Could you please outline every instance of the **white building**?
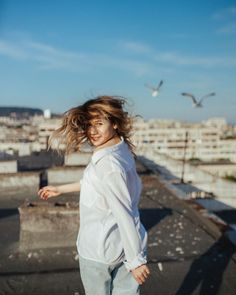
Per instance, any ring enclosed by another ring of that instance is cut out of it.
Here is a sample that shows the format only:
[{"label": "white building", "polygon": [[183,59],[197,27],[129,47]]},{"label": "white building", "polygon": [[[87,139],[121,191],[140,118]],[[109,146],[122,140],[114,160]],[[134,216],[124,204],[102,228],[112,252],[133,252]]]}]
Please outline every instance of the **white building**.
[{"label": "white building", "polygon": [[[38,141],[40,145],[42,150],[45,149],[47,149],[48,145],[48,140],[50,136],[53,132],[54,131],[61,126],[62,119],[48,119],[46,120],[45,120],[38,125]],[[56,147],[57,143],[58,142],[54,142],[54,146]]]},{"label": "white building", "polygon": [[136,146],[137,151],[148,148],[176,159],[183,159],[185,153],[186,160],[196,158],[205,161],[212,161],[222,159],[227,159],[233,162],[236,162],[236,139],[227,139],[226,133],[232,130],[232,128],[226,124],[224,120],[215,119],[200,123],[183,123],[174,121],[160,120],[152,120],[146,121],[139,119],[135,124],[135,131],[133,137],[133,141]]},{"label": "white building", "polygon": [[50,119],[51,117],[51,113],[50,109],[45,109],[44,112],[44,118],[46,119]]}]

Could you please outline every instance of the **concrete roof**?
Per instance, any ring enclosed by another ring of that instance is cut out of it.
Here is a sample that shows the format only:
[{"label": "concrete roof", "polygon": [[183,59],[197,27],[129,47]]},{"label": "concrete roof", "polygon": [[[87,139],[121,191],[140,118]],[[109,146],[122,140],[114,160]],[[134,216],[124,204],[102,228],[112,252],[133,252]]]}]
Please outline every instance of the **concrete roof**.
[{"label": "concrete roof", "polygon": [[[151,272],[150,279],[141,287],[141,294],[153,295],[160,294],[177,295],[188,294],[215,294],[226,295],[235,294],[236,286],[235,274],[236,270],[236,263],[235,248],[222,234],[219,228],[209,220],[201,215],[184,201],[178,198],[159,180],[157,175],[153,174],[138,163],[137,167],[143,182],[143,190],[140,205],[140,212],[141,218],[149,233],[148,246],[148,259]],[[0,230],[1,234],[0,243],[1,250],[0,267],[0,287],[3,294],[61,294],[84,294],[79,275],[79,268],[76,253],[76,248],[40,249],[22,253],[18,251],[19,227],[19,216],[16,208],[26,196],[30,200],[38,199],[31,191],[31,195],[17,193],[18,197],[11,193],[11,199],[8,198],[9,207],[2,194],[0,201]],[[59,201],[78,200],[78,194],[71,194],[70,197],[63,196],[57,199]]]}]

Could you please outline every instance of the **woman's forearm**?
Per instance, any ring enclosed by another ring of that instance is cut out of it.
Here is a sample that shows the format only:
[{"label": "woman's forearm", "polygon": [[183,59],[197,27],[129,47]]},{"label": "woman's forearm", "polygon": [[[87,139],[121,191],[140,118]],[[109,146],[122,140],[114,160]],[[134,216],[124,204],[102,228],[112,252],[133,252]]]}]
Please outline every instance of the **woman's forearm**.
[{"label": "woman's forearm", "polygon": [[80,182],[73,182],[75,183],[71,183],[63,185],[57,186],[57,187],[61,194],[65,193],[78,192],[80,191]]}]

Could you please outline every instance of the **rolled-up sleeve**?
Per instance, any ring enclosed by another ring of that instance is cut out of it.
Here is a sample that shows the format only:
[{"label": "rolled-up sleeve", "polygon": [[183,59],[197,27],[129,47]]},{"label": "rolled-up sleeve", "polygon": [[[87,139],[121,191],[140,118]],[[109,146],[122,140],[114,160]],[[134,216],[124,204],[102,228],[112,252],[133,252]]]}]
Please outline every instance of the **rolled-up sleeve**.
[{"label": "rolled-up sleeve", "polygon": [[125,174],[120,171],[113,171],[104,177],[103,184],[104,194],[107,202],[113,215],[116,220],[119,230],[122,242],[124,249],[126,259],[124,263],[126,267],[129,271],[136,268],[141,265],[147,263],[146,257],[142,250],[142,243],[140,235],[138,230],[135,225],[135,222],[132,210],[132,203],[129,191],[127,186]]}]

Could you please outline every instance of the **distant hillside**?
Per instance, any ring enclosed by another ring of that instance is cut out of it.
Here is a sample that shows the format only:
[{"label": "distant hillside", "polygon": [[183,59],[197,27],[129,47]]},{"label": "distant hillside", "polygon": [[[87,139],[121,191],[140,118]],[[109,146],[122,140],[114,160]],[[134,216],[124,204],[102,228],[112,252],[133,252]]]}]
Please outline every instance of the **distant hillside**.
[{"label": "distant hillside", "polygon": [[40,109],[33,108],[21,107],[1,107],[0,105],[0,116],[5,116],[21,118],[27,118],[36,115],[42,115],[43,113],[44,112]]}]

